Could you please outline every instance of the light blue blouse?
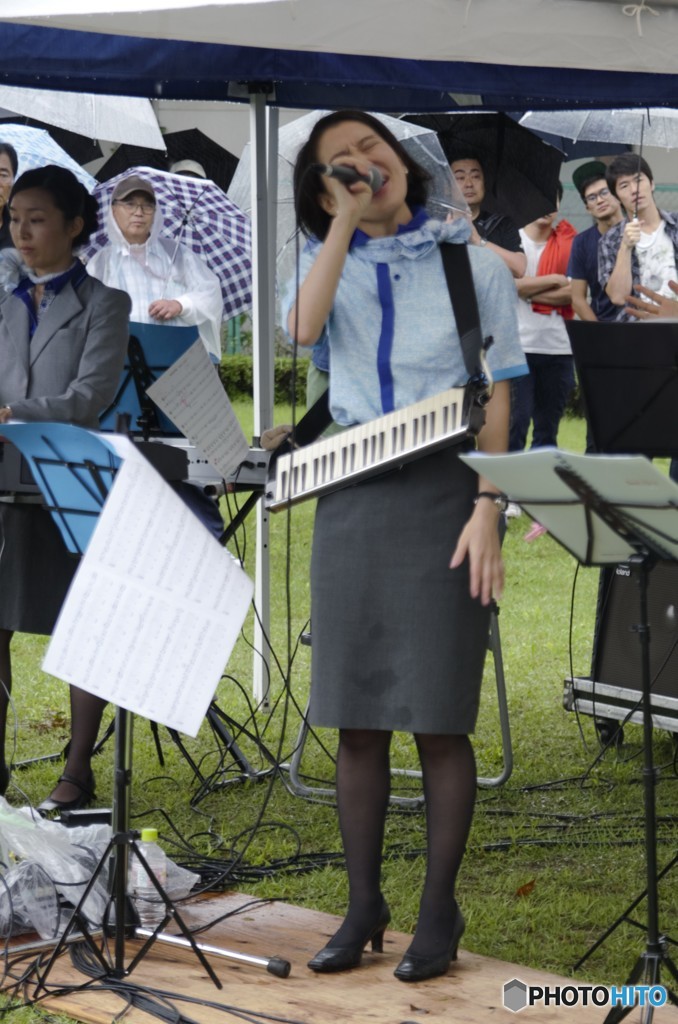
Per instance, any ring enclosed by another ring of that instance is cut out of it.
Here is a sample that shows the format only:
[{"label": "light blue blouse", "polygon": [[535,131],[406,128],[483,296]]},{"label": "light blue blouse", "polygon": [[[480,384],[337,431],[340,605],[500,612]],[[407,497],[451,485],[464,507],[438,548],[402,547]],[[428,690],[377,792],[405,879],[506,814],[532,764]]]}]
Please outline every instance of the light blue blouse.
[{"label": "light blue blouse", "polygon": [[[343,425],[360,424],[454,386],[464,386],[467,377],[439,250],[440,242],[465,243],[471,231],[466,219],[445,223],[428,219],[423,209],[394,236],[371,238],[358,229],[353,237],[330,315],[316,346],[328,346],[331,363],[330,406],[334,420]],[[495,381],[523,375],[528,372],[518,335],[515,286],[509,270],[497,255],[480,247],[469,247],[483,335],[495,339],[486,357]],[[314,239],[307,244],[301,257],[300,278],[303,282],[322,245]],[[296,296],[291,288],[282,306],[284,325]]]}]

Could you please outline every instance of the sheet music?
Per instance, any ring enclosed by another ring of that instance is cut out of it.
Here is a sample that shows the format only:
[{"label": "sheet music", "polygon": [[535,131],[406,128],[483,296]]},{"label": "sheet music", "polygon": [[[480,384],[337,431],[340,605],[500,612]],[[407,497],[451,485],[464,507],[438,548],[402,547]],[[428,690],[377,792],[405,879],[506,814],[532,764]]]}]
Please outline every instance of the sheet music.
[{"label": "sheet music", "polygon": [[495,456],[479,453],[460,456],[467,464],[490,480],[544,527],[583,564],[617,564],[629,558],[636,551],[632,544],[584,506],[572,489],[555,471],[560,468],[573,472],[604,501],[615,507],[651,549],[662,548],[662,557],[678,559],[678,486],[643,456],[601,455],[583,455],[548,448]]},{"label": "sheet music", "polygon": [[216,370],[202,342],[198,340],[146,390],[149,396],[192,443],[196,445],[225,480],[249,455],[249,446]]},{"label": "sheet music", "polygon": [[250,603],[254,585],[227,550],[221,546],[126,438],[110,434],[105,440],[124,459],[63,606],[43,663],[44,671],[138,714],[195,737],[229,658]]}]

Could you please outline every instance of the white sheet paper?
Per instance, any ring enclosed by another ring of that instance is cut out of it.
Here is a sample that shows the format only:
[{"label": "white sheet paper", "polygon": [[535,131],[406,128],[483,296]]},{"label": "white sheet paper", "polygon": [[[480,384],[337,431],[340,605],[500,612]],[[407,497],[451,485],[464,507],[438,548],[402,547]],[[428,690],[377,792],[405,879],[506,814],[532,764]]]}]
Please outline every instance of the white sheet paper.
[{"label": "white sheet paper", "polygon": [[195,737],[229,658],[250,603],[254,585],[227,550],[219,544],[126,438],[113,435],[106,438],[124,459],[63,606],[43,662],[44,671],[137,714]]},{"label": "white sheet paper", "polygon": [[200,448],[208,460],[223,478],[228,478],[249,455],[249,446],[216,370],[202,342],[198,341],[149,387],[147,392],[152,399],[191,442]]},{"label": "white sheet paper", "polygon": [[603,565],[624,562],[636,551],[634,546],[582,503],[570,486],[555,472],[558,468],[572,471],[599,497],[617,509],[627,522],[632,522],[634,533],[654,551],[657,544],[662,550],[663,557],[678,558],[678,486],[643,456],[599,455],[581,455],[553,449],[537,449],[529,451],[495,456],[477,453],[460,457],[476,471],[483,474],[542,525],[583,564]]}]

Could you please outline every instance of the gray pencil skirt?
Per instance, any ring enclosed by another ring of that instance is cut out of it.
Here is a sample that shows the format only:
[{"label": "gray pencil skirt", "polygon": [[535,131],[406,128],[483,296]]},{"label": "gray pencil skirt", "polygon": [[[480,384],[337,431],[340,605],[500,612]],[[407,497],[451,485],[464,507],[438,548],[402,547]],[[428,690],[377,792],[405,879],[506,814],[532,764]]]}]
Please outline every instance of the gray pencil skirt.
[{"label": "gray pencil skirt", "polygon": [[68,552],[50,513],[37,504],[11,504],[0,502],[0,628],[14,631],[48,635],[52,632],[64,599],[80,560]]},{"label": "gray pencil skirt", "polygon": [[464,734],[474,731],[489,633],[489,609],[470,597],[467,563],[452,571],[448,565],[461,529],[471,514],[478,476],[459,460],[456,449],[447,449],[411,463],[398,470],[319,499],[316,513],[311,570],[312,622],[312,683],[309,715],[311,724],[338,728],[391,730],[436,734]]}]

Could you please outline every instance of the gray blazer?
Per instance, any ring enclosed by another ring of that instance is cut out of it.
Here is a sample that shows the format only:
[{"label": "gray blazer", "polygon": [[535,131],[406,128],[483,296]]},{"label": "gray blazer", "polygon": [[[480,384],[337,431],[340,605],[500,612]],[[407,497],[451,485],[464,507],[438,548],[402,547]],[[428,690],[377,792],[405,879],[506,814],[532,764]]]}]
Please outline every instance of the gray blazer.
[{"label": "gray blazer", "polygon": [[108,287],[88,275],[75,290],[71,282],[65,286],[42,316],[33,338],[29,340],[29,313],[23,302],[11,293],[0,301],[0,405],[9,405],[17,420],[67,422],[94,429],[98,429],[98,415],[109,405],[116,394],[128,344],[131,302],[127,293]]}]

